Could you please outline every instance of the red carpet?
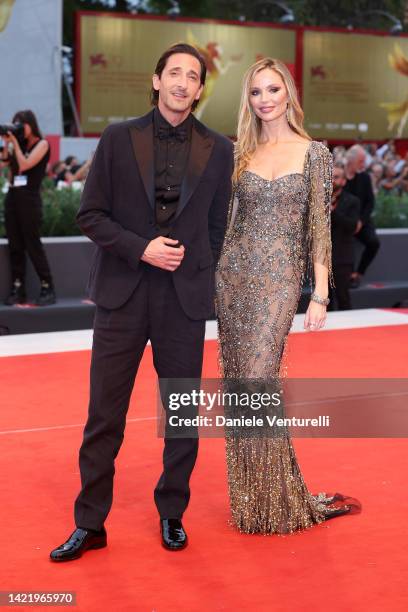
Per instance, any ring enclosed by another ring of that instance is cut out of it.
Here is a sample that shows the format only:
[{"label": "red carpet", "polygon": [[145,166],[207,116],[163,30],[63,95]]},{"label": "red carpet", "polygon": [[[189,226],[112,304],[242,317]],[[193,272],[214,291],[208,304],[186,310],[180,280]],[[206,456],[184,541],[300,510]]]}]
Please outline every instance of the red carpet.
[{"label": "red carpet", "polygon": [[[190,546],[182,553],[170,553],[160,548],[157,516],[151,493],[160,471],[162,441],[157,439],[154,420],[129,421],[124,442],[117,464],[114,507],[107,521],[109,547],[88,553],[79,561],[58,565],[48,562],[49,550],[64,541],[73,528],[72,507],[79,485],[77,457],[88,400],[89,351],[0,359],[0,432],[66,426],[52,430],[0,434],[2,460],[1,483],[2,499],[0,583],[1,591],[76,591],[79,610],[89,612],[100,610],[148,612],[285,611],[400,611],[408,609],[407,527],[408,499],[407,489],[408,457],[406,440],[353,439],[295,440],[298,458],[310,490],[338,490],[360,498],[364,511],[359,515],[338,518],[304,532],[286,536],[243,536],[228,526],[223,440],[201,440],[198,463],[192,479],[192,498],[184,523],[190,537]],[[294,376],[408,377],[408,325],[292,335],[289,342],[288,374]],[[133,395],[129,419],[154,416],[155,378],[149,350],[145,355]],[[207,341],[204,375],[216,376],[216,342]]]}]

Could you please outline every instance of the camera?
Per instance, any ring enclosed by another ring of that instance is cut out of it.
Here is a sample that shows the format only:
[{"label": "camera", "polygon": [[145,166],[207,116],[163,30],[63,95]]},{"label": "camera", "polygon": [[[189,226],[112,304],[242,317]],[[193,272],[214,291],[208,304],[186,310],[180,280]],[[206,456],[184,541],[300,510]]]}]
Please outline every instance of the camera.
[{"label": "camera", "polygon": [[9,124],[0,124],[0,136],[6,136],[8,132],[11,132],[16,138],[20,145],[23,145],[25,140],[24,131],[24,125],[21,123],[11,123]]}]

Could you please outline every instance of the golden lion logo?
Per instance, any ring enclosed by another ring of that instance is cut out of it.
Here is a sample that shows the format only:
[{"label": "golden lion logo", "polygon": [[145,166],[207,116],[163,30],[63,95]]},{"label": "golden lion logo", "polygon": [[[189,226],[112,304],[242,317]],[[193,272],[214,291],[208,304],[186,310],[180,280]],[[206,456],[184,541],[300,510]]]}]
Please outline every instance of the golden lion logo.
[{"label": "golden lion logo", "polygon": [[[386,109],[388,118],[388,128],[390,131],[397,127],[396,134],[397,138],[402,138],[403,132],[408,119],[408,98],[407,98],[401,102],[385,102],[380,104],[380,107]],[[394,52],[388,55],[389,63],[392,69],[404,76],[408,76],[408,59],[399,44],[394,44]]]},{"label": "golden lion logo", "polygon": [[0,0],[0,32],[2,32],[6,27],[10,18],[15,0]]}]

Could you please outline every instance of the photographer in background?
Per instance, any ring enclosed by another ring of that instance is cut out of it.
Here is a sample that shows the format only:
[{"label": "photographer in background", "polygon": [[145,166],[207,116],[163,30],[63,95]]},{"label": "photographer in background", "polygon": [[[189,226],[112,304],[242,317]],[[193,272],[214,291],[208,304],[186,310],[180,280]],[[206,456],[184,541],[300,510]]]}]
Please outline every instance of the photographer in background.
[{"label": "photographer in background", "polygon": [[40,279],[41,285],[40,295],[34,304],[43,306],[55,303],[56,299],[51,272],[41,240],[42,204],[40,190],[50,156],[50,145],[42,136],[34,113],[30,110],[18,111],[13,118],[14,129],[1,136],[5,143],[2,162],[8,164],[10,186],[4,202],[6,238],[8,238],[12,278],[11,293],[5,301],[6,305],[26,303],[25,281],[26,271],[26,260],[25,256],[27,252]]}]

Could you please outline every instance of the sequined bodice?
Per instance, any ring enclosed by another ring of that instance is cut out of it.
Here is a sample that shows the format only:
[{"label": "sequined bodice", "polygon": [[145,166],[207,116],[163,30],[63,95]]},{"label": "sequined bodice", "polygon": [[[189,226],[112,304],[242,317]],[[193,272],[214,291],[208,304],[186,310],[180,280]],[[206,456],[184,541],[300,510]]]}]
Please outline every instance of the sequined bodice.
[{"label": "sequined bodice", "polygon": [[278,224],[284,221],[288,230],[293,229],[299,230],[299,220],[303,217],[306,210],[309,187],[303,173],[292,173],[270,180],[264,178],[250,171],[244,171],[238,184],[236,194],[242,205],[238,211],[237,219],[246,219],[255,226],[261,225],[265,222],[269,232],[260,231],[260,238],[268,233],[282,231]]},{"label": "sequined bodice", "polygon": [[235,194],[239,204],[234,223],[225,240],[223,252],[223,261],[227,258],[231,269],[236,272],[245,270],[249,273],[266,273],[273,268],[281,270],[288,262],[297,267],[299,274],[303,273],[304,261],[306,216],[310,186],[304,174],[292,173],[273,180],[268,180],[250,171],[245,171],[241,176]]}]

